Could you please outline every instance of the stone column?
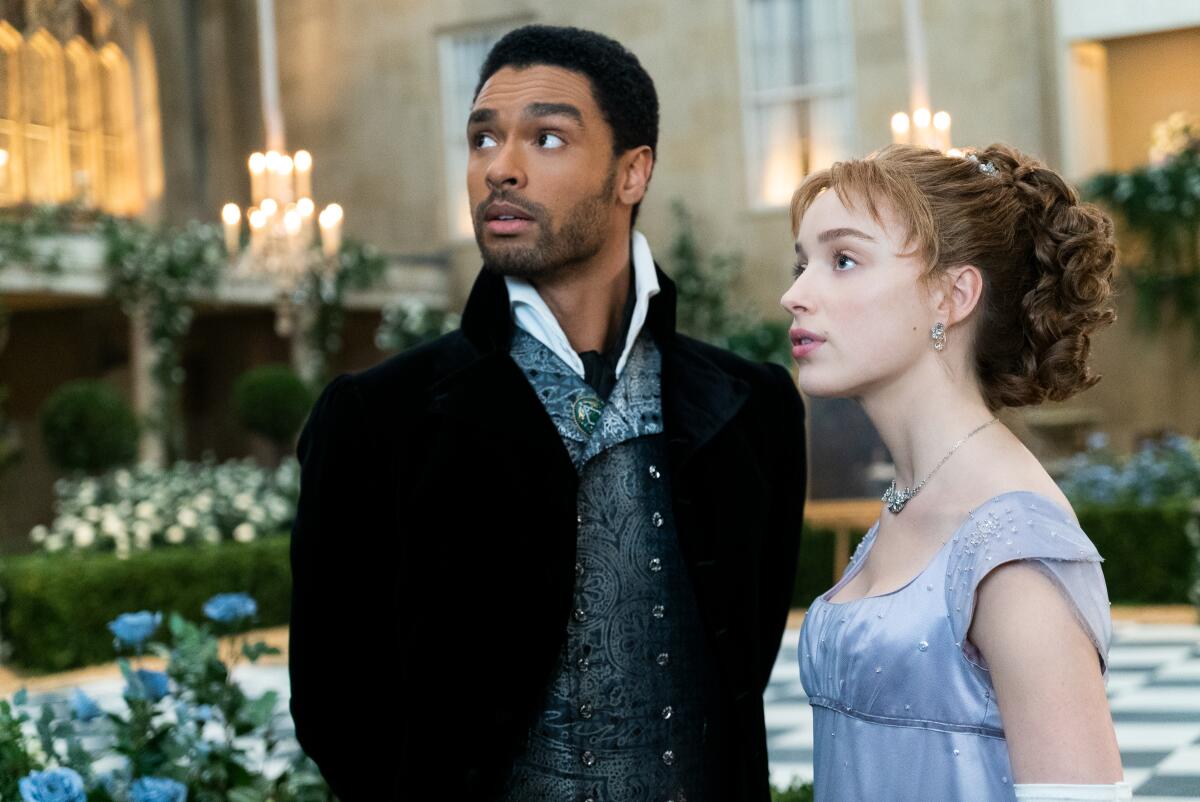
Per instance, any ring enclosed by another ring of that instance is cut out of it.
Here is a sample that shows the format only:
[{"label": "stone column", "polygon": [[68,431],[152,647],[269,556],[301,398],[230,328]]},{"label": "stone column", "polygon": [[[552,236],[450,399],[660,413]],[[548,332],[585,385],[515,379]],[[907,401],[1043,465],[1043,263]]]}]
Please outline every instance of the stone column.
[{"label": "stone column", "polygon": [[[161,423],[162,403],[161,390],[153,379],[152,368],[156,357],[155,348],[149,334],[145,311],[140,307],[129,316],[130,326],[130,369],[134,411],[143,422],[150,421]],[[165,456],[163,434],[159,425],[143,427],[139,445],[139,461],[149,463],[160,468],[164,466]]]}]

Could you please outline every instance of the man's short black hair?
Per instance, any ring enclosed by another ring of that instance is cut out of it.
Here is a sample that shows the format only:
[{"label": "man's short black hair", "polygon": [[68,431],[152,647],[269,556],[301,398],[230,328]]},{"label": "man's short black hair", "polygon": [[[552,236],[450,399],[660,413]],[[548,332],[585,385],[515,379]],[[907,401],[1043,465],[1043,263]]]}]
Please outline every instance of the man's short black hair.
[{"label": "man's short black hair", "polygon": [[[476,98],[488,78],[504,67],[523,68],[538,65],[558,67],[579,73],[588,79],[596,103],[613,133],[615,156],[640,146],[649,146],[656,156],[659,120],[659,104],[653,81],[635,56],[617,41],[592,31],[571,27],[528,25],[509,32],[494,45],[483,64],[475,91]],[[636,220],[636,206],[632,218]]]}]

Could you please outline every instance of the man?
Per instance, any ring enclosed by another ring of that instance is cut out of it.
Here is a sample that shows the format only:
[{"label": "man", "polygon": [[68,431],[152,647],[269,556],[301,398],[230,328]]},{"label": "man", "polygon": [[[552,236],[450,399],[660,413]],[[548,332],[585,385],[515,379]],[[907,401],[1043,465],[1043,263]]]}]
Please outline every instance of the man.
[{"label": "man", "polygon": [[657,144],[658,104],[653,84],[634,56],[610,39],[578,29],[529,26],[498,41],[484,65],[469,121],[469,195],[484,265],[467,302],[461,330],[326,387],[301,437],[302,491],[293,537],[292,708],[299,739],[343,802],[386,799],[763,801],[769,799],[762,700],[786,620],[794,580],[805,480],[802,405],[786,370],[753,364],[675,333],[674,285],[655,266],[646,239],[631,228],[651,177]]}]

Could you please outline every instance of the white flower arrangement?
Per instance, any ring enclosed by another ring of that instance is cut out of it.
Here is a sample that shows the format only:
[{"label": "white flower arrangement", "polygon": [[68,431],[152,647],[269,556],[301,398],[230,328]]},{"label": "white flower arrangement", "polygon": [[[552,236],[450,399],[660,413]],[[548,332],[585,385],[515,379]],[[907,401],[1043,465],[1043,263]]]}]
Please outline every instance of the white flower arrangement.
[{"label": "white flower arrangement", "polygon": [[101,476],[56,481],[55,519],[48,525],[36,525],[29,534],[32,542],[49,553],[66,549],[110,551],[123,558],[136,551],[193,543],[250,542],[262,536],[291,529],[299,493],[299,465],[291,458],[272,471],[247,460],[220,463],[210,460],[198,463],[180,462],[164,470],[145,465],[132,469],[120,469]]},{"label": "white flower arrangement", "polygon": [[1186,150],[1200,146],[1200,117],[1178,110],[1157,123],[1152,128],[1149,156],[1151,164],[1161,164]]}]

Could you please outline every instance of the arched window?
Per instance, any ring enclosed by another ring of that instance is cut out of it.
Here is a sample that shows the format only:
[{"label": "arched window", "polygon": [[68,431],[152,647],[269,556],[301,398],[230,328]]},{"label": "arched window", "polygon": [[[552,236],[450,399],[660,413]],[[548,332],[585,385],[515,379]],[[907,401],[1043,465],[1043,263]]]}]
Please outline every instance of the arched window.
[{"label": "arched window", "polygon": [[143,196],[138,158],[133,78],[130,62],[116,42],[109,41],[98,51],[88,37],[107,37],[110,25],[93,0],[80,3],[74,25],[60,35],[71,37],[65,48],[52,32],[42,27],[27,37],[10,21],[12,2],[0,1],[0,206],[74,201],[118,215],[134,215],[142,210]]},{"label": "arched window", "polygon": [[87,206],[92,206],[104,196],[104,186],[101,153],[100,128],[100,105],[97,56],[92,47],[80,37],[75,37],[68,44],[66,50],[66,89],[68,169],[73,196]]},{"label": "arched window", "polygon": [[66,169],[66,122],[64,92],[65,82],[62,46],[46,30],[40,30],[27,40],[21,51],[21,65],[24,135],[23,151],[26,181],[26,199],[34,203],[48,203],[66,201],[70,196],[70,185]]},{"label": "arched window", "polygon": [[137,211],[141,204],[138,188],[131,72],[127,58],[117,45],[108,43],[99,52],[102,119],[101,130],[102,172],[105,177],[104,192],[101,204],[106,210],[116,214],[131,214]]},{"label": "arched window", "polygon": [[24,196],[24,180],[22,170],[24,163],[21,152],[23,132],[21,105],[20,51],[23,44],[21,34],[6,21],[0,21],[0,204],[8,205],[20,202]]}]

